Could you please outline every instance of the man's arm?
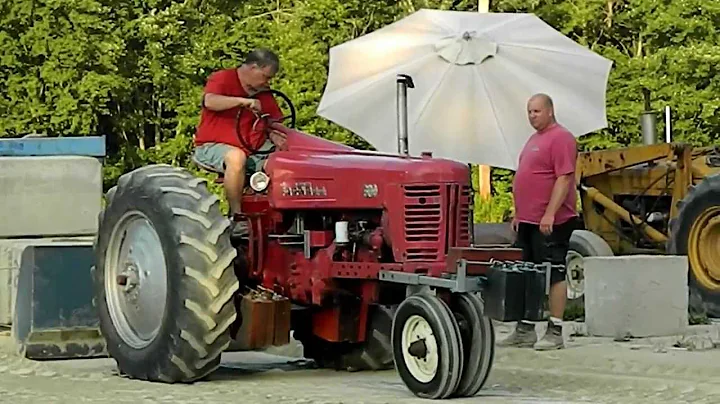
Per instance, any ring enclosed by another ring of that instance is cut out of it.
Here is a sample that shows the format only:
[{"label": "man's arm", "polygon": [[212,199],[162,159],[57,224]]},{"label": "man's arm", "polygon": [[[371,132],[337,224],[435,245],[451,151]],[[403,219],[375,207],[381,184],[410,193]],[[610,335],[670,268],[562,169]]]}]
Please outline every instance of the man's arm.
[{"label": "man's arm", "polygon": [[574,137],[569,133],[559,137],[553,141],[551,148],[551,157],[556,178],[551,192],[551,196],[543,216],[540,223],[540,229],[542,233],[548,235],[552,233],[555,216],[568,194],[570,188],[570,184],[575,181],[574,171],[575,173],[577,154],[577,144]]},{"label": "man's arm", "polygon": [[209,109],[215,111],[221,111],[241,106],[239,107],[255,108],[259,104],[257,100],[240,97],[234,97],[211,93],[206,93],[204,97],[204,106]]},{"label": "man's arm", "polygon": [[554,218],[556,213],[566,198],[568,193],[570,184],[574,179],[574,174],[566,174],[557,178],[554,184],[549,202],[545,211],[545,216],[549,216]]},{"label": "man's arm", "polygon": [[253,99],[224,95],[227,94],[228,80],[235,79],[235,72],[224,70],[215,72],[210,75],[204,88],[204,93],[202,101],[203,107],[213,111],[221,111],[237,107],[246,107],[259,110],[259,102]]}]

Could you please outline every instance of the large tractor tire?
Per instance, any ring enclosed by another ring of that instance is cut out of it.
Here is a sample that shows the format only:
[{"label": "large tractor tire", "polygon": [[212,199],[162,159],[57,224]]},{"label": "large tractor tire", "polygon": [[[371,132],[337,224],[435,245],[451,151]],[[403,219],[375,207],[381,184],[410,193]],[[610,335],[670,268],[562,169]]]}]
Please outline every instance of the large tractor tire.
[{"label": "large tractor tire", "polygon": [[211,373],[219,366],[221,353],[230,345],[229,327],[237,319],[233,299],[239,287],[233,268],[233,261],[237,253],[230,243],[229,222],[220,212],[218,198],[209,192],[203,179],[196,178],[184,170],[165,165],[153,165],[125,174],[107,194],[107,206],[101,215],[96,243],[96,266],[94,270],[95,300],[99,315],[101,331],[106,340],[110,356],[116,360],[120,372],[132,378],[163,382],[193,382]]},{"label": "large tractor tire", "polygon": [[566,312],[571,314],[584,311],[584,293],[585,289],[584,280],[584,266],[583,261],[585,257],[602,256],[613,256],[614,254],[608,243],[602,238],[593,232],[585,230],[576,230],[571,234],[569,249],[566,259],[566,273],[567,293]]},{"label": "large tractor tire", "polygon": [[668,250],[671,255],[687,255],[689,263],[690,314],[699,316],[720,317],[720,250],[718,246],[720,242],[720,175],[707,176],[697,187],[691,187],[687,195],[679,204],[678,216],[672,221]]}]

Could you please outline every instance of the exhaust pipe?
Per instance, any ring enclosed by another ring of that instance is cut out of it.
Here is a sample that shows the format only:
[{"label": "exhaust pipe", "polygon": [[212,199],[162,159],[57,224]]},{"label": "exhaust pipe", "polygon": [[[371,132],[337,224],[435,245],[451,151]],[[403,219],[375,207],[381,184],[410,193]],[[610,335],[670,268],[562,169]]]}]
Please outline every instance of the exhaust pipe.
[{"label": "exhaust pipe", "polygon": [[399,74],[396,81],[397,85],[397,104],[398,146],[398,153],[405,156],[409,156],[408,137],[408,125],[407,102],[407,88],[414,88],[414,83],[411,77],[403,74]]},{"label": "exhaust pipe", "polygon": [[651,110],[650,99],[650,92],[647,88],[643,88],[644,106],[644,110],[641,115],[640,119],[642,134],[643,145],[651,145],[655,144],[657,139],[656,122],[656,112]]},{"label": "exhaust pipe", "polygon": [[[650,103],[650,93],[647,88],[643,88],[644,110],[640,116],[643,145],[652,145],[658,142],[656,125],[657,127],[657,113],[661,111],[652,111]],[[665,142],[670,144],[672,141],[672,133],[671,110],[670,106],[665,106],[664,110]]]}]

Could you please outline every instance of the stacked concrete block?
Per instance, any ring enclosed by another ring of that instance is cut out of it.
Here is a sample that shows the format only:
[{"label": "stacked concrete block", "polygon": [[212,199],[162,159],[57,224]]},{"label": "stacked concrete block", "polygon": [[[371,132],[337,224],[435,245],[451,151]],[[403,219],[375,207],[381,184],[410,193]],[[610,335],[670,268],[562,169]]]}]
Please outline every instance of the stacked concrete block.
[{"label": "stacked concrete block", "polygon": [[25,237],[81,236],[95,234],[98,225],[97,218],[101,208],[102,196],[102,162],[96,158],[84,156],[33,156],[23,157],[0,157],[0,212],[0,238]]},{"label": "stacked concrete block", "polygon": [[590,257],[584,258],[585,292],[585,317],[588,335],[606,337],[643,337],[666,336],[682,334],[688,326],[688,262],[686,256],[648,255],[634,255],[632,256]]}]

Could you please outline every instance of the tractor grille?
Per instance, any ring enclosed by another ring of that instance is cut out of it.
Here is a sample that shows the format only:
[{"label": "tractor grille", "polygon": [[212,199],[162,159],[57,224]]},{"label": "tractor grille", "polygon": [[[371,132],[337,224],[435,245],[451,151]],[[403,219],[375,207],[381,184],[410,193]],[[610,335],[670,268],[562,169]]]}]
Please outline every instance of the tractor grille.
[{"label": "tractor grille", "polygon": [[437,260],[439,256],[443,231],[441,227],[444,217],[443,201],[440,185],[413,185],[405,187],[404,192],[405,203],[404,212],[404,224],[406,247],[406,260],[411,261]]},{"label": "tractor grille", "polygon": [[459,190],[458,207],[459,211],[458,220],[459,221],[458,226],[457,239],[456,246],[462,247],[466,247],[470,246],[471,237],[471,223],[472,219],[471,214],[472,214],[471,205],[471,190],[470,186],[458,186]]},{"label": "tractor grille", "polygon": [[435,261],[446,254],[450,246],[470,246],[470,217],[471,213],[470,202],[470,187],[457,184],[429,184],[404,186],[404,227],[406,246],[406,261]]}]

